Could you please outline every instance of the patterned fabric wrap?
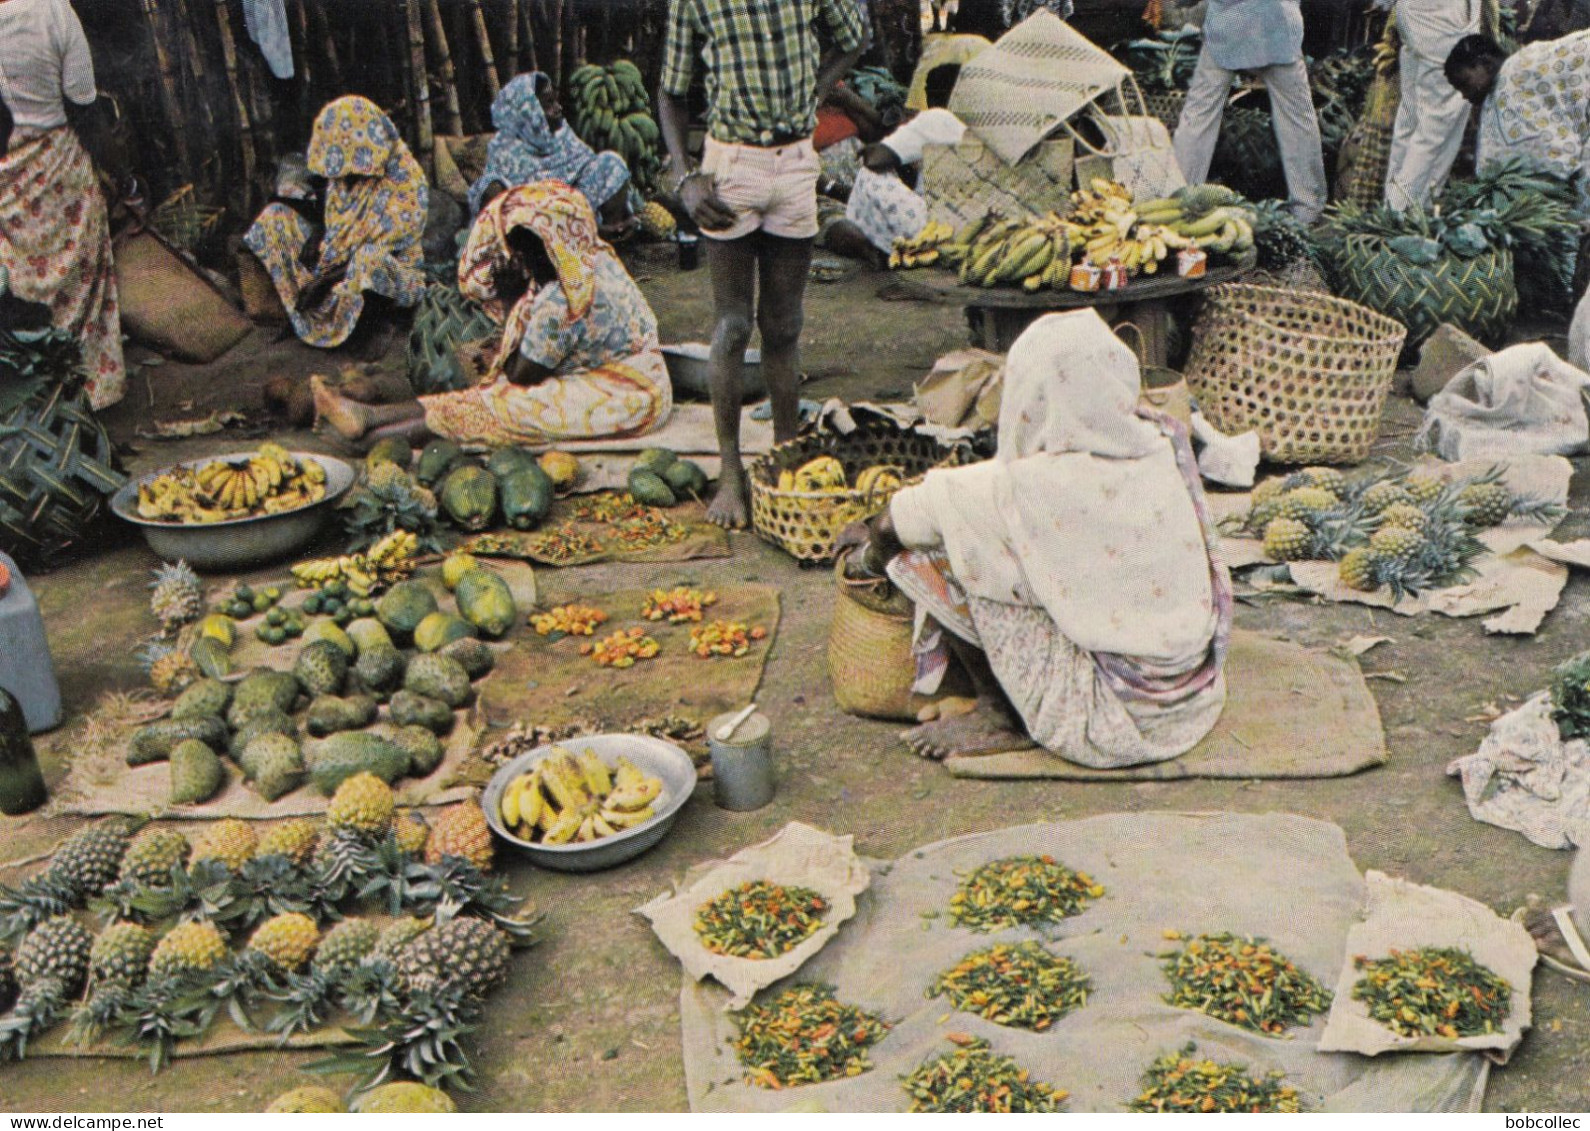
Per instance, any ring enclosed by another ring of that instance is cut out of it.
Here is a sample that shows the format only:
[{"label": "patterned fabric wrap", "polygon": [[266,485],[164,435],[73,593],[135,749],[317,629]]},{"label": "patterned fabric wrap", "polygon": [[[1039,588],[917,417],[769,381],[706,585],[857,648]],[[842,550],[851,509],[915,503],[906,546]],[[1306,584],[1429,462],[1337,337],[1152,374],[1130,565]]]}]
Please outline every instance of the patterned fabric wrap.
[{"label": "patterned fabric wrap", "polygon": [[1590,31],[1581,31],[1558,39],[1528,45],[1503,64],[1494,89],[1481,110],[1477,157],[1482,166],[1524,156],[1568,177],[1583,171],[1579,186],[1581,205],[1590,209]]},{"label": "patterned fabric wrap", "polygon": [[913,237],[921,231],[928,221],[928,207],[923,197],[905,184],[897,175],[862,169],[858,174],[847,205],[846,217],[860,228],[874,247],[883,252],[891,251],[896,239]]},{"label": "patterned fabric wrap", "polygon": [[[317,117],[308,152],[308,168],[316,175],[327,178],[320,257],[315,271],[304,266],[299,257],[312,236],[312,226],[299,214],[283,204],[267,205],[243,239],[271,276],[300,339],[313,347],[334,348],[347,340],[363,312],[366,292],[382,295],[402,307],[415,306],[425,291],[422,242],[429,200],[426,177],[391,121],[368,99],[350,95],[328,104]],[[320,306],[300,312],[297,299],[321,273],[344,269],[344,275]]]},{"label": "patterned fabric wrap", "polygon": [[10,287],[19,298],[49,305],[53,324],[72,333],[81,342],[90,403],[95,410],[115,404],[124,397],[125,375],[118,296],[106,210],[92,161],[69,126],[40,132],[16,131],[7,154],[0,155],[0,266],[9,272]]},{"label": "patterned fabric wrap", "polygon": [[492,106],[492,119],[497,132],[489,144],[485,169],[469,191],[471,213],[479,213],[484,195],[496,183],[509,188],[554,179],[580,189],[596,211],[628,185],[631,174],[622,157],[613,152],[595,153],[565,121],[556,131],[551,128],[536,92],[537,83],[547,76],[534,72],[517,76],[500,90]]},{"label": "patterned fabric wrap", "polygon": [[[430,430],[440,436],[473,445],[532,444],[646,433],[664,422],[671,410],[671,387],[659,344],[656,319],[645,298],[610,246],[599,237],[594,213],[582,193],[562,182],[550,181],[511,189],[488,204],[477,221],[460,262],[458,283],[463,294],[479,303],[503,326],[501,345],[486,381],[474,389],[421,398]],[[509,258],[508,234],[517,227],[530,230],[540,239],[558,275],[558,282],[527,293],[510,308],[496,292],[496,271]],[[508,365],[516,352],[555,374],[532,386],[517,386],[506,379]]]}]

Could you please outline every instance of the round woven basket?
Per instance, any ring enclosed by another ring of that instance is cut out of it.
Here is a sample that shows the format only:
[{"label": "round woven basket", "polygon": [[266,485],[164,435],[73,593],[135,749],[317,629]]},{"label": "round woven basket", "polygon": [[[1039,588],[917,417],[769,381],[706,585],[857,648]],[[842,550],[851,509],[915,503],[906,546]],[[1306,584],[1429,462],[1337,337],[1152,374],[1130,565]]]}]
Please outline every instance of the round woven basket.
[{"label": "round woven basket", "polygon": [[1257,431],[1265,457],[1279,463],[1358,463],[1367,456],[1378,435],[1381,414],[1407,330],[1400,323],[1352,302],[1326,295],[1241,284],[1227,284],[1212,289],[1196,330],[1185,377],[1194,397],[1212,425],[1228,434]]},{"label": "round woven basket", "polygon": [[916,674],[913,651],[913,618],[908,614],[884,611],[873,597],[875,589],[888,584],[883,579],[854,581],[846,577],[843,554],[834,563],[837,592],[828,640],[827,661],[832,690],[841,709],[851,715],[912,722],[926,700],[911,693]]},{"label": "round woven basket", "polygon": [[1170,133],[1174,134],[1186,101],[1186,93],[1182,91],[1150,91],[1143,94],[1144,103],[1148,114],[1162,122]]},{"label": "round woven basket", "polygon": [[811,434],[780,445],[754,463],[749,470],[753,526],[757,533],[802,562],[815,564],[832,560],[836,538],[846,524],[876,515],[886,507],[896,490],[818,492],[781,490],[777,486],[781,471],[794,471],[819,456],[834,456],[843,465],[847,482],[854,482],[861,471],[877,466],[896,467],[907,484],[916,481],[930,469],[959,462],[957,452],[924,435],[892,428],[862,427],[847,435]]},{"label": "round woven basket", "polygon": [[1445,253],[1431,265],[1414,265],[1378,240],[1353,235],[1345,241],[1340,255],[1328,263],[1336,294],[1397,320],[1408,328],[1404,351],[1412,355],[1443,322],[1453,324],[1489,347],[1498,348],[1506,338],[1518,306],[1512,251],[1500,246],[1468,259]]}]

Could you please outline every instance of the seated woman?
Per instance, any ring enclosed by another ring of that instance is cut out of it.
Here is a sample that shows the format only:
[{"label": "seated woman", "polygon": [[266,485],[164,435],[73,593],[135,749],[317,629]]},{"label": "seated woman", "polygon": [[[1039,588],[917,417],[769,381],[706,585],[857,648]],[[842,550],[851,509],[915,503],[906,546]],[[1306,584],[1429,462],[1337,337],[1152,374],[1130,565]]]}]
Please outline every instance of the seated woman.
[{"label": "seated woman", "polygon": [[479,214],[487,201],[504,190],[538,182],[559,181],[579,189],[602,218],[602,236],[613,239],[628,233],[636,225],[627,200],[630,172],[622,157],[613,152],[596,153],[578,136],[564,118],[553,82],[539,71],[516,76],[501,90],[492,104],[492,119],[497,132],[488,146],[485,169],[468,194],[472,214]]},{"label": "seated woman", "polygon": [[918,693],[935,695],[953,653],[979,691],[971,712],[926,723],[903,736],[918,753],[929,758],[990,754],[1039,745],[1069,761],[1101,769],[1170,760],[1188,751],[1212,729],[1225,705],[1223,667],[1232,619],[1231,580],[1220,562],[1193,454],[1180,423],[1139,406],[1139,363],[1093,310],[1044,316],[1020,337],[1008,355],[995,458],[976,465],[930,472],[920,485],[902,490],[870,525],[847,528],[840,545],[861,549],[864,569],[887,575],[917,606]]},{"label": "seated woman", "polygon": [[391,309],[413,307],[425,291],[421,241],[426,222],[429,192],[425,175],[389,118],[367,98],[349,95],[327,104],[316,118],[306,161],[310,173],[325,180],[320,225],[288,203],[268,204],[245,235],[244,242],[270,275],[299,339],[316,348],[334,348],[348,342],[356,329],[391,332]]},{"label": "seated woman", "polygon": [[485,382],[471,390],[433,395],[400,404],[364,405],[334,393],[320,377],[312,380],[318,416],[350,441],[374,432],[404,434],[415,440],[429,434],[471,446],[542,445],[561,441],[639,435],[659,427],[671,413],[671,386],[659,344],[656,319],[645,298],[610,246],[600,239],[594,215],[584,195],[562,182],[551,181],[508,190],[490,202],[477,220],[459,265],[459,288],[504,325],[500,348]]}]

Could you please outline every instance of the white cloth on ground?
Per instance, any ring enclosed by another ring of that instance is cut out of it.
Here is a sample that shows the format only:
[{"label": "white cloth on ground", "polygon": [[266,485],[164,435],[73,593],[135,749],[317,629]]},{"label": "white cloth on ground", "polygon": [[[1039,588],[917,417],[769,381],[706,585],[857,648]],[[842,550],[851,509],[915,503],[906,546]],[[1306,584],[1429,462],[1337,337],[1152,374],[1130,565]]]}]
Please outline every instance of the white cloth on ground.
[{"label": "white cloth on ground", "polygon": [[92,103],[97,95],[92,57],[80,22],[68,0],[5,0],[0,3],[0,94],[13,116],[17,131],[47,131],[67,124],[66,101],[82,106]]},{"label": "white cloth on ground", "polygon": [[1456,758],[1447,767],[1447,775],[1460,778],[1470,813],[1476,820],[1522,833],[1530,841],[1545,848],[1558,849],[1590,845],[1590,750],[1583,739],[1563,740],[1553,715],[1549,693],[1542,692],[1491,724],[1491,730],[1476,753]]},{"label": "white cloth on ground", "polygon": [[1457,42],[1465,36],[1478,33],[1481,25],[1481,0],[1398,0],[1394,14],[1403,44],[1400,60],[1401,97],[1394,127],[1386,183],[1386,202],[1399,211],[1411,206],[1424,207],[1441,190],[1460,148],[1469,116],[1470,104],[1445,76],[1444,62]]},{"label": "white cloth on ground", "polygon": [[1524,455],[1567,455],[1582,451],[1590,440],[1590,418],[1584,401],[1590,386],[1590,374],[1560,359],[1542,342],[1515,345],[1480,359],[1458,373],[1431,401],[1415,445],[1450,461]]},{"label": "white cloth on ground", "polygon": [[245,27],[252,41],[257,45],[276,79],[285,80],[294,77],[295,68],[284,0],[243,0]]},{"label": "white cloth on ground", "polygon": [[904,165],[918,165],[923,159],[926,146],[930,144],[952,146],[958,144],[965,134],[966,126],[955,114],[945,108],[931,108],[921,112],[883,139],[882,143],[895,153]]}]

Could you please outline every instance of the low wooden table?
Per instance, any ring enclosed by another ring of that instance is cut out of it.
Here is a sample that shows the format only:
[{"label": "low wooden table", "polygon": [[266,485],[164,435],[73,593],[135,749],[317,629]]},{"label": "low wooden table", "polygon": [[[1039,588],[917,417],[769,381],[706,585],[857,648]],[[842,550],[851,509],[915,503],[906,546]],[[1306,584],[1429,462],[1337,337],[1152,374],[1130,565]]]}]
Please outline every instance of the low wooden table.
[{"label": "low wooden table", "polygon": [[1240,279],[1247,266],[1237,264],[1211,268],[1202,278],[1186,279],[1175,275],[1140,277],[1121,290],[1090,292],[1047,289],[1029,293],[1016,286],[977,287],[960,284],[954,274],[941,270],[915,272],[916,278],[902,275],[900,282],[906,291],[926,300],[964,306],[973,345],[995,352],[1006,352],[1025,328],[1043,314],[1092,307],[1113,327],[1130,322],[1139,332],[1138,356],[1145,366],[1164,366],[1168,363],[1169,300]]}]

